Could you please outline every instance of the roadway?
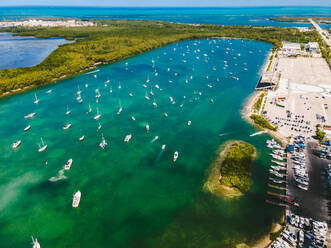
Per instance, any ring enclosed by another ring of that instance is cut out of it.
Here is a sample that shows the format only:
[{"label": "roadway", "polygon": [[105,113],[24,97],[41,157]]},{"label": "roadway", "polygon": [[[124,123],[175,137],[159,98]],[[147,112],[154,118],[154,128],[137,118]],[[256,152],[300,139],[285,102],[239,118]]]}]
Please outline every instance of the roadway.
[{"label": "roadway", "polygon": [[331,40],[327,38],[329,37],[328,31],[323,30],[314,20],[310,19],[309,20],[311,23],[319,33],[323,39],[328,45],[330,48],[331,46]]}]

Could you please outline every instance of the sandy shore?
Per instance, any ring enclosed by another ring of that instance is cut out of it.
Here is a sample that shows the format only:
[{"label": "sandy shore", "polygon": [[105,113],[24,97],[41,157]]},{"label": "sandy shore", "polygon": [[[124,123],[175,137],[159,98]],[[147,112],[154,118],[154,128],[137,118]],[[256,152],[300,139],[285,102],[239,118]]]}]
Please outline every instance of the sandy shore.
[{"label": "sandy shore", "polygon": [[254,123],[254,122],[250,117],[250,115],[255,113],[254,110],[254,104],[258,99],[261,93],[261,91],[254,91],[246,100],[244,104],[241,112],[242,118],[252,125],[261,130],[263,130],[267,131],[269,135],[278,140],[282,145],[282,146],[286,146],[288,144],[288,140],[277,133],[277,132],[269,130],[269,129],[262,128]]},{"label": "sandy shore", "polygon": [[226,155],[231,147],[231,145],[235,142],[234,140],[230,140],[221,145],[219,149],[217,150],[216,155],[217,153],[216,158],[212,163],[207,173],[207,179],[203,186],[203,190],[205,191],[221,197],[230,198],[230,199],[236,197],[240,196],[243,194],[237,189],[233,188],[222,185],[219,181],[220,179],[220,166],[224,159],[225,159]]}]

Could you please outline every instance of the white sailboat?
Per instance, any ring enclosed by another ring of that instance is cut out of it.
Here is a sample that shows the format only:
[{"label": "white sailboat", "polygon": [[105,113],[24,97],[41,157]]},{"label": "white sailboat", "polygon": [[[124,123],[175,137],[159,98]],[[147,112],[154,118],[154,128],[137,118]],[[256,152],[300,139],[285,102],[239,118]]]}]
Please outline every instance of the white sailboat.
[{"label": "white sailboat", "polygon": [[39,147],[38,152],[42,152],[47,149],[47,146],[44,142],[42,138],[41,137],[41,141],[42,147],[39,143]]},{"label": "white sailboat", "polygon": [[177,159],[179,154],[178,155],[178,151],[177,151],[174,153],[173,162],[176,162]]},{"label": "white sailboat", "polygon": [[117,113],[118,115],[122,112],[122,108],[121,103],[119,100],[119,105],[120,107]]},{"label": "white sailboat", "polygon": [[32,246],[33,244],[32,248],[40,248],[41,247],[37,239],[34,239],[32,236]]},{"label": "white sailboat", "polygon": [[99,110],[97,107],[97,114],[94,118],[95,120],[99,120],[101,116],[100,112],[99,114]]},{"label": "white sailboat", "polygon": [[89,103],[89,108],[87,113],[91,113],[92,111],[91,105]]},{"label": "white sailboat", "polygon": [[103,150],[105,148],[107,144],[105,139],[102,133],[102,141],[99,145]]},{"label": "white sailboat", "polygon": [[29,130],[31,127],[31,125],[29,125],[25,127],[24,130],[25,132]]},{"label": "white sailboat", "polygon": [[19,140],[17,141],[12,144],[12,148],[15,149],[19,147],[21,143],[21,140]]},{"label": "white sailboat", "polygon": [[128,136],[127,134],[124,140],[124,142],[127,142],[128,143],[132,137],[131,133],[130,135],[129,133]]},{"label": "white sailboat", "polygon": [[67,108],[66,115],[69,115],[71,112],[67,104]]},{"label": "white sailboat", "polygon": [[35,96],[34,94],[35,98],[34,103],[37,104],[38,104],[40,100],[38,99],[36,94],[35,92]]},{"label": "white sailboat", "polygon": [[149,96],[148,95],[146,90],[145,94],[145,98],[146,100],[150,100]]},{"label": "white sailboat", "polygon": [[73,199],[72,206],[73,208],[77,208],[79,205],[81,197],[81,193],[82,192],[78,191],[74,194]]}]

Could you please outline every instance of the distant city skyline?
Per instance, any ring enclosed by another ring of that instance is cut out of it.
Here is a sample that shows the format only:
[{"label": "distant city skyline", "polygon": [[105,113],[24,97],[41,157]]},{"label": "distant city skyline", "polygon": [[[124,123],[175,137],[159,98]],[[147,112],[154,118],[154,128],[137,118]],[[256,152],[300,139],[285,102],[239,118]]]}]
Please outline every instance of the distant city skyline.
[{"label": "distant city skyline", "polygon": [[169,0],[165,1],[159,0],[160,1],[150,0],[124,0],[120,1],[110,0],[69,0],[71,1],[63,0],[16,0],[12,1],[4,0],[0,2],[0,6],[74,6],[107,7],[205,7],[238,7],[242,6],[244,7],[267,6],[327,6],[331,7],[331,0],[268,0],[270,1],[262,0],[203,0],[205,1],[197,0]]}]

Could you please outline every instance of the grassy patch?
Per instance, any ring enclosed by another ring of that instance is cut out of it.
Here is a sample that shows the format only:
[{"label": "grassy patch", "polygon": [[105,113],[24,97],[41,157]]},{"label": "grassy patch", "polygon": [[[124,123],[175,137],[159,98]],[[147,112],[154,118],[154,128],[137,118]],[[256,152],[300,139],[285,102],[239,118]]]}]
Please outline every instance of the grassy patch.
[{"label": "grassy patch", "polygon": [[236,188],[241,192],[245,192],[249,190],[251,183],[250,175],[251,167],[252,162],[255,156],[255,147],[247,143],[237,141],[233,143],[228,151],[224,160],[221,165],[221,176],[220,183],[226,186]]},{"label": "grassy patch", "polygon": [[257,125],[262,128],[266,128],[271,130],[273,131],[277,131],[278,127],[275,127],[271,125],[268,121],[261,116],[259,115],[254,114],[249,117],[254,121],[254,123]]}]

